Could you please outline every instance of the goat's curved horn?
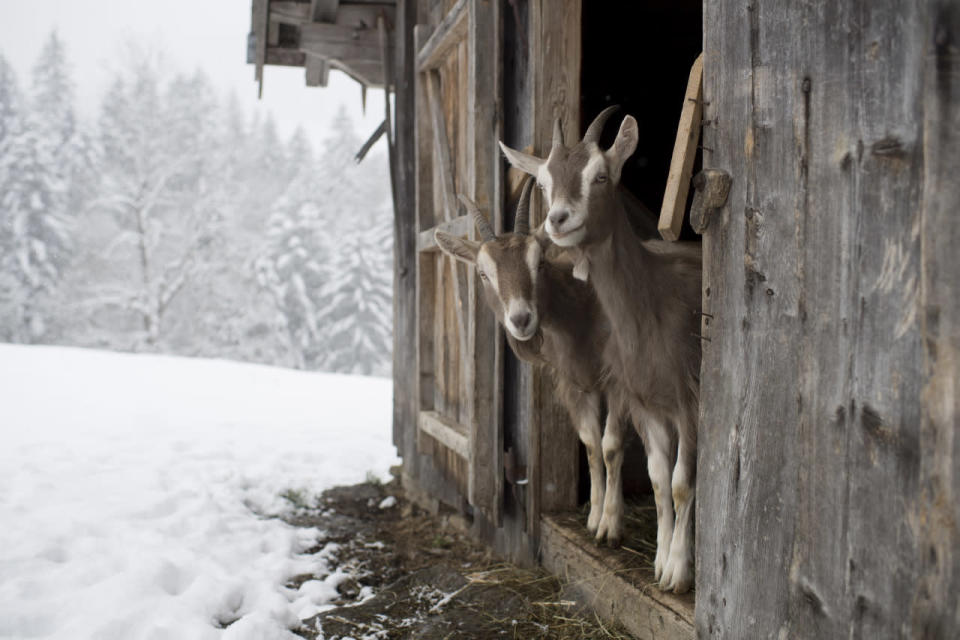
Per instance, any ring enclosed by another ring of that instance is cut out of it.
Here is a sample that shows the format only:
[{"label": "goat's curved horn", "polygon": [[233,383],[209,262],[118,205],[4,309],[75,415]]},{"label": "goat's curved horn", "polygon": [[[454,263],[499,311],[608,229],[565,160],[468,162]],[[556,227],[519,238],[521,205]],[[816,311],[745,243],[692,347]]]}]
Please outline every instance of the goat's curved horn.
[{"label": "goat's curved horn", "polygon": [[612,105],[600,112],[589,126],[583,137],[583,143],[595,143],[599,144],[599,140],[607,120],[615,111],[619,109],[619,105]]},{"label": "goat's curved horn", "polygon": [[477,205],[473,201],[463,194],[459,194],[458,198],[465,207],[472,217],[483,242],[492,240],[496,237],[492,228],[488,220],[482,213]]},{"label": "goat's curved horn", "polygon": [[564,145],[562,128],[560,119],[556,118],[554,123],[553,134],[552,147],[561,147]]},{"label": "goat's curved horn", "polygon": [[529,235],[530,230],[529,225],[530,196],[534,179],[528,176],[524,183],[520,197],[517,206],[514,227],[514,233],[521,235]]}]

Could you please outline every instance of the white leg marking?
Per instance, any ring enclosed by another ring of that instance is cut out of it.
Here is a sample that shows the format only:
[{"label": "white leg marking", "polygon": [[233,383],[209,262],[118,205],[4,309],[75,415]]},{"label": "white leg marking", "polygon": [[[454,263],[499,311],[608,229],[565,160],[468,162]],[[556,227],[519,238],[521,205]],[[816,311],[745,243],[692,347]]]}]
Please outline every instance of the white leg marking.
[{"label": "white leg marking", "polygon": [[596,533],[602,514],[604,498],[604,466],[601,448],[602,433],[599,412],[599,399],[598,394],[591,394],[590,401],[584,411],[581,412],[578,428],[578,432],[581,440],[585,446],[589,465],[590,481],[590,510],[587,525],[589,533]]},{"label": "white leg marking", "polygon": [[676,526],[673,533],[668,559],[669,579],[665,588],[681,594],[689,590],[693,582],[693,550],[692,546],[695,488],[694,484],[696,457],[681,440],[678,449],[677,461],[672,478],[672,495],[676,511]]},{"label": "white leg marking", "polygon": [[605,539],[612,546],[618,546],[622,536],[622,525],[623,503],[621,471],[624,454],[624,448],[625,423],[624,416],[612,409],[608,415],[602,439],[603,458],[606,466],[607,479],[603,511],[597,530],[596,539],[599,542]]},{"label": "white leg marking", "polygon": [[664,449],[656,444],[658,438],[647,438],[648,442],[647,462],[649,474],[654,493],[657,513],[657,548],[654,565],[655,571],[655,577],[663,586],[669,550],[673,533],[673,518],[674,514],[671,496],[670,479],[670,466]]}]

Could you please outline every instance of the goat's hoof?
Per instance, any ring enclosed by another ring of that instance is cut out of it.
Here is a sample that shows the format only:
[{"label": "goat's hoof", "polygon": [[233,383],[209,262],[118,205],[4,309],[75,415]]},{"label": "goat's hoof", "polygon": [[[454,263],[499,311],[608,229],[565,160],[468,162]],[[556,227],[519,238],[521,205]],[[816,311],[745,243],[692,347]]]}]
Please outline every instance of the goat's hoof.
[{"label": "goat's hoof", "polygon": [[620,547],[622,542],[621,536],[618,535],[614,536],[607,536],[607,546],[612,549],[616,549]]},{"label": "goat's hoof", "polygon": [[590,534],[595,534],[597,533],[601,517],[599,514],[592,514],[588,517],[587,528]]},{"label": "goat's hoof", "polygon": [[676,559],[668,558],[662,574],[659,579],[659,588],[663,591],[671,591],[675,593],[680,594],[687,592],[691,588],[693,581],[693,572],[689,562],[683,559]]}]

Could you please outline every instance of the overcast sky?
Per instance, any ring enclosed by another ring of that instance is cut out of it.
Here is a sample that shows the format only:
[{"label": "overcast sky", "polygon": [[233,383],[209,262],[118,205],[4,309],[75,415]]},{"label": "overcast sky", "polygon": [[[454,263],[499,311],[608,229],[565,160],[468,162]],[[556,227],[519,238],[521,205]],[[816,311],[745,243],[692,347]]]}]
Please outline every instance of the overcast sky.
[{"label": "overcast sky", "polygon": [[23,86],[29,82],[29,74],[43,43],[52,29],[56,29],[66,45],[76,84],[78,105],[84,114],[93,115],[113,70],[119,66],[123,42],[132,40],[162,47],[177,70],[189,71],[199,66],[225,91],[234,90],[250,114],[255,108],[272,111],[284,138],[302,123],[316,144],[325,138],[329,125],[339,105],[344,104],[354,120],[358,135],[365,139],[383,119],[383,92],[369,91],[366,117],[361,114],[360,86],[339,71],[331,71],[328,88],[306,87],[303,68],[266,67],[263,98],[258,102],[253,65],[246,65],[246,40],[250,27],[251,0],[0,0],[0,52],[14,67]]}]

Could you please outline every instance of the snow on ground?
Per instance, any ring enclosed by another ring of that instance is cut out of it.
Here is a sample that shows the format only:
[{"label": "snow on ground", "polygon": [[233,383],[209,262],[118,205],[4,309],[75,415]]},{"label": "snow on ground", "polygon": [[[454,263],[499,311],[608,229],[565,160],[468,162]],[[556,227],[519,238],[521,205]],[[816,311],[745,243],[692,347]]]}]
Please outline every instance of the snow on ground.
[{"label": "snow on ground", "polygon": [[[384,479],[396,458],[390,441],[391,393],[390,380],[301,372],[228,362],[54,348],[0,345],[0,638],[37,638],[117,640],[266,640],[296,637],[287,630],[337,595],[334,587],[346,576],[328,563],[329,548],[312,555],[301,553],[315,545],[319,532],[294,528],[276,519],[263,517],[291,507],[279,494],[290,489],[318,492],[335,485],[361,482],[371,472]],[[311,571],[327,577],[294,590],[283,586],[290,577]]]}]

